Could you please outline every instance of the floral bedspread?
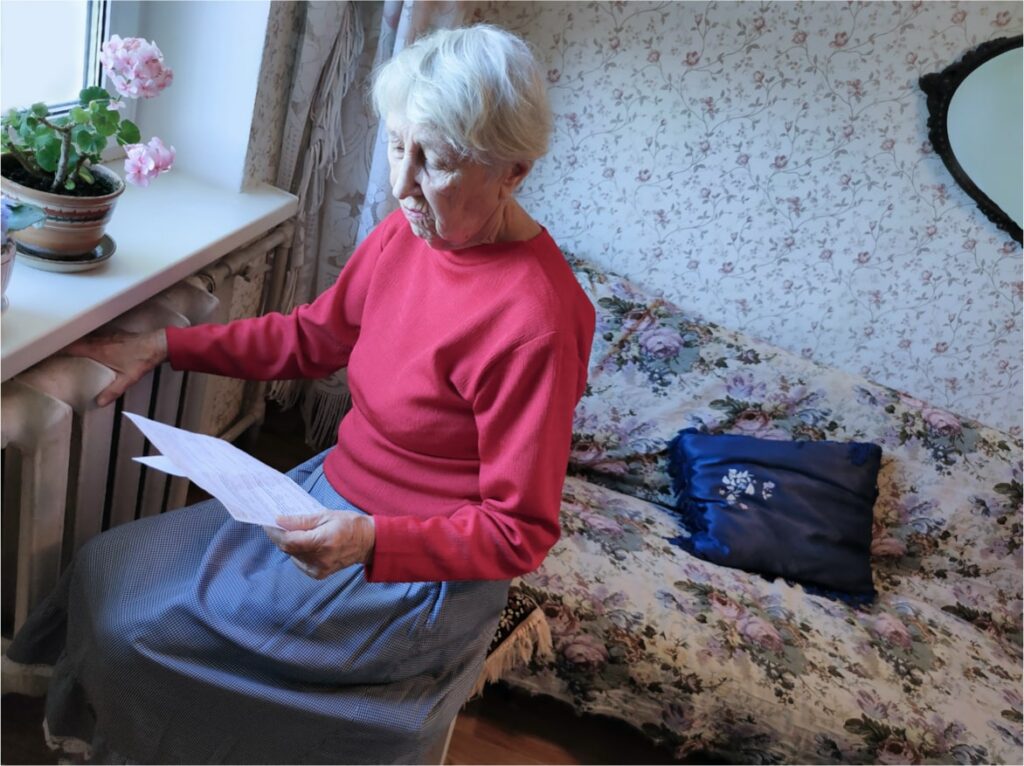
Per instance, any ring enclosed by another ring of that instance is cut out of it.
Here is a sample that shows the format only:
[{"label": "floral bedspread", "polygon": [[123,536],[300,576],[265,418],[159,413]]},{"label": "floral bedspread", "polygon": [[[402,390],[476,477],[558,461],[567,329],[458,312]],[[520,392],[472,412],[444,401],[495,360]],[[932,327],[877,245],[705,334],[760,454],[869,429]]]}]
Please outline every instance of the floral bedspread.
[{"label": "floral bedspread", "polygon": [[[639,290],[627,281],[576,263],[577,274],[599,311],[588,392],[577,411],[573,450],[563,503],[563,536],[540,569],[520,583],[544,607],[555,639],[556,659],[513,672],[510,683],[567,700],[580,709],[624,718],[684,756],[703,751],[734,762],[1022,763],[1022,605],[1021,444],[1010,437],[894,391],[713,326]],[[683,427],[777,438],[873,441],[884,448],[872,548],[877,601],[861,610],[805,593],[801,587],[700,561],[666,542],[683,531],[672,510],[665,444]]]}]

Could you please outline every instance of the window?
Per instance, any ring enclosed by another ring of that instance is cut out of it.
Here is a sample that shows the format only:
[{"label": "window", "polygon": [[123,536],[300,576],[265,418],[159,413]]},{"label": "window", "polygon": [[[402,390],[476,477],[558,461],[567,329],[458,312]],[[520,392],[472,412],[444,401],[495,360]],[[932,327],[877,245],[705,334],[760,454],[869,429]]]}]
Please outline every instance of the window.
[{"label": "window", "polygon": [[57,0],[53,2],[39,2],[35,0],[3,0],[0,6],[0,110],[26,107],[33,103],[42,101],[55,110],[65,109],[78,102],[78,92],[84,87],[101,84],[101,73],[98,58],[99,50],[106,33],[107,0]]}]

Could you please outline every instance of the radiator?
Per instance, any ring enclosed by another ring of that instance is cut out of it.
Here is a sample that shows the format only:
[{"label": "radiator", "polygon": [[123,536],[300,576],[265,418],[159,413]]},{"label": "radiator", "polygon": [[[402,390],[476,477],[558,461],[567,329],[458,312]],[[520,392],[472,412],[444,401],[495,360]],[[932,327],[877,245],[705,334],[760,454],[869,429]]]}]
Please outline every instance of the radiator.
[{"label": "radiator", "polygon": [[[229,419],[215,397],[217,390],[204,375],[177,372],[165,364],[149,373],[114,403],[99,409],[94,397],[114,379],[114,372],[92,360],[54,355],[3,384],[0,429],[2,433],[2,633],[6,639],[21,626],[30,610],[50,592],[77,549],[100,531],[184,505],[189,482],[146,468],[131,459],[151,452],[143,437],[121,414],[125,411],[137,412],[159,421],[231,440],[263,420],[265,383],[247,383]],[[138,332],[169,326],[183,327],[206,321],[225,321],[233,317],[236,282],[259,287],[259,312],[276,303],[293,227],[290,222],[117,318],[104,329]],[[264,276],[273,267],[271,279]]]}]

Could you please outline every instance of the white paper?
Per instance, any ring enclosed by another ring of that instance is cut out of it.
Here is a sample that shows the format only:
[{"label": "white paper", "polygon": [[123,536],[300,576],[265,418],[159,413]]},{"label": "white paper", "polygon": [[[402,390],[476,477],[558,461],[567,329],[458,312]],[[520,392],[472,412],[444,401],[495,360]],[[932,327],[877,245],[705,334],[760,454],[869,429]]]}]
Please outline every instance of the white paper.
[{"label": "white paper", "polygon": [[173,462],[163,455],[155,455],[153,456],[144,456],[134,457],[133,460],[146,466],[174,476],[188,478],[187,474],[180,470]]},{"label": "white paper", "polygon": [[276,517],[285,515],[317,514],[326,510],[289,478],[223,440],[166,425],[133,413],[124,413],[163,455],[135,459],[153,468],[165,470],[164,465],[173,469],[167,473],[185,476],[223,503],[234,519],[244,522],[277,527]]}]

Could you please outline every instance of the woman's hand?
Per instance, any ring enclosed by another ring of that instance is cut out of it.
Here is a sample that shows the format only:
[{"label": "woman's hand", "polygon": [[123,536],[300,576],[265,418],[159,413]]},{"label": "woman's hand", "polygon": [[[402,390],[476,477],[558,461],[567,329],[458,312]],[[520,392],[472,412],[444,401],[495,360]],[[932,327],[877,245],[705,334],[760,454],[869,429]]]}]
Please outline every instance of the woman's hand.
[{"label": "woman's hand", "polygon": [[369,562],[375,542],[375,531],[372,517],[349,511],[329,510],[321,514],[286,516],[280,516],[275,520],[284,531],[270,527],[263,527],[272,541],[284,552],[290,555],[298,568],[312,578],[319,580],[353,564]]},{"label": "woman's hand", "polygon": [[138,334],[118,332],[108,334],[87,336],[66,347],[62,352],[74,356],[91,358],[116,372],[115,380],[97,396],[96,402],[101,407],[113,402],[147,373],[165,360],[168,354],[165,330],[159,330]]}]

